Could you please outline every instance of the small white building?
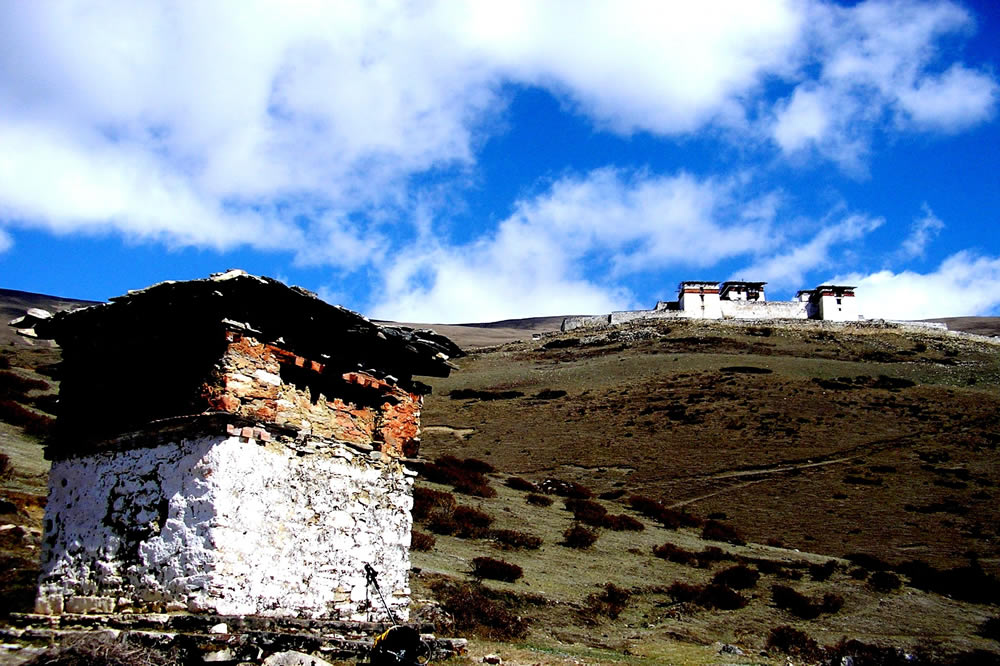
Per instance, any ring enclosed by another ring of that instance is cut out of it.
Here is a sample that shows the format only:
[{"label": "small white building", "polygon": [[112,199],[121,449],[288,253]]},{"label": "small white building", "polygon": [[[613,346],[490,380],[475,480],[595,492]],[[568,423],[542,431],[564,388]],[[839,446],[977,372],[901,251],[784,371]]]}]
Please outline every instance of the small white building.
[{"label": "small white building", "polygon": [[162,283],[94,307],[60,314],[36,325],[38,337],[55,339],[63,350],[59,419],[45,453],[52,462],[36,612],[45,614],[179,611],[352,620],[379,620],[365,566],[374,566],[395,616],[406,619],[410,592],[408,583],[413,476],[405,462],[418,454],[421,402],[428,389],[413,376],[447,376],[460,349],[434,332],[379,326],[354,312],[325,303],[307,291],[234,270],[204,280]]},{"label": "small white building", "polygon": [[817,286],[811,293],[810,300],[818,306],[817,318],[828,321],[857,321],[859,317],[854,291],[855,286],[837,285],[828,285]]},{"label": "small white building", "polygon": [[722,283],[720,291],[720,299],[731,301],[743,301],[762,302],[766,301],[764,289],[766,282],[727,281]]},{"label": "small white building", "polygon": [[684,281],[679,284],[678,291],[678,298],[679,308],[685,318],[718,319],[722,318],[722,312],[720,302],[720,287],[719,282],[711,281]]}]

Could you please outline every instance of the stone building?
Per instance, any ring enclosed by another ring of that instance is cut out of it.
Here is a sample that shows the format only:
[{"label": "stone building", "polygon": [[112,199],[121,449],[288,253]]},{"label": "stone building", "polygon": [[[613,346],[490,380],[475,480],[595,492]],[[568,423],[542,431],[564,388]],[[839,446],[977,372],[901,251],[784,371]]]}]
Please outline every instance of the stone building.
[{"label": "stone building", "polygon": [[375,592],[368,589],[364,568],[368,563],[380,573],[379,582],[397,617],[407,618],[413,472],[404,463],[418,453],[421,398],[430,390],[413,376],[447,376],[460,348],[434,332],[380,326],[351,311],[324,303],[307,291],[236,270],[201,280],[162,283],[90,308],[57,315],[35,325],[38,337],[54,339],[62,349],[60,412],[46,454],[52,461],[37,609],[41,613],[185,610],[206,613],[346,619],[376,619]]},{"label": "stone building", "polygon": [[682,281],[678,287],[677,301],[659,301],[653,310],[616,311],[606,315],[580,316],[565,318],[561,327],[563,331],[612,325],[643,319],[675,319],[682,318],[728,320],[781,320],[813,319],[846,322],[862,320],[854,298],[854,286],[822,285],[812,290],[800,290],[793,301],[767,301],[764,292],[766,282],[728,281],[720,283],[715,281]]}]

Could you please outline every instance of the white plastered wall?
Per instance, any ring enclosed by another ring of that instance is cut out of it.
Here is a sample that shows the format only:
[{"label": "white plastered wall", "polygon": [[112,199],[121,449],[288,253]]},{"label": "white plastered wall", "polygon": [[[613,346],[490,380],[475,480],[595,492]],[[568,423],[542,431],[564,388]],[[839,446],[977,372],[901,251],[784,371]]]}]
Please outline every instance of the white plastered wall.
[{"label": "white plastered wall", "polygon": [[273,442],[265,445],[236,437],[216,436],[181,440],[152,447],[96,454],[52,463],[37,611],[50,613],[137,610],[185,610],[210,613],[385,620],[376,592],[367,588],[363,567],[369,562],[376,570],[388,603],[400,619],[407,618],[412,476],[397,461],[376,459],[339,445],[317,444],[304,451]]}]

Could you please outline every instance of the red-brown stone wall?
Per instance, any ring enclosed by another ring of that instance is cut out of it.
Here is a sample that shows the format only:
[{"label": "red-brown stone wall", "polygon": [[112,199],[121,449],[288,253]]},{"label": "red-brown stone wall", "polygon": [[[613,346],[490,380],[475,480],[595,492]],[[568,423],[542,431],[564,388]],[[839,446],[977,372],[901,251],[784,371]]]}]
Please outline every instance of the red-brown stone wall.
[{"label": "red-brown stone wall", "polygon": [[[290,426],[316,437],[375,447],[390,455],[413,457],[419,448],[419,423],[422,397],[404,390],[394,384],[359,371],[338,375],[330,373],[324,364],[298,356],[280,348],[237,333],[229,333],[227,349],[211,382],[205,386],[204,393],[209,410],[229,412],[259,422]],[[283,369],[295,369],[297,376],[311,379],[303,385],[283,381]]]}]

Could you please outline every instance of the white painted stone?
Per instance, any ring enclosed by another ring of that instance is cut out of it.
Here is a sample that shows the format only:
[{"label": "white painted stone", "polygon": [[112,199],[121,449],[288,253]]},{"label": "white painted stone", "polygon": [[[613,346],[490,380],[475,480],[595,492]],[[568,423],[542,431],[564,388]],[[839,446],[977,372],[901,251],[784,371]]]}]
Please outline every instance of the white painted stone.
[{"label": "white painted stone", "polygon": [[176,609],[227,614],[383,619],[384,611],[373,616],[367,611],[363,564],[370,563],[379,573],[379,582],[398,617],[407,618],[410,517],[412,482],[397,462],[358,456],[348,460],[327,449],[302,457],[286,445],[249,446],[234,436],[192,439],[148,448],[93,455],[53,462],[46,515],[43,566],[37,610],[56,614],[85,597],[98,598],[108,613],[123,601],[148,609]]}]

